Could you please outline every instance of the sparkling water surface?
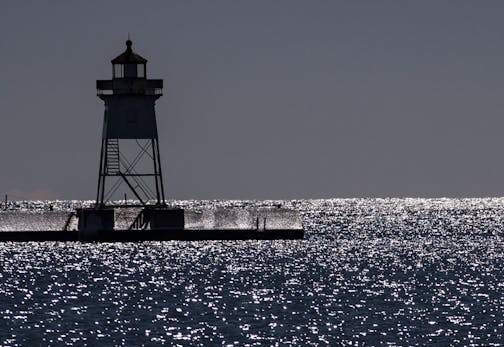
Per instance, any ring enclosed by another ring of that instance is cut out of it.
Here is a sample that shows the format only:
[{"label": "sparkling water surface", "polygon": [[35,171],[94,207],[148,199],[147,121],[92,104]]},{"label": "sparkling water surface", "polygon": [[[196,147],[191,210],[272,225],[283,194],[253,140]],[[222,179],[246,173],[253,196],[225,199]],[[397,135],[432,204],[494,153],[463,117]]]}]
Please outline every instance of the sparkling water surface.
[{"label": "sparkling water surface", "polygon": [[[0,344],[13,346],[33,344],[42,345],[150,345],[155,344],[208,346],[213,345],[257,346],[282,345],[466,345],[503,346],[504,340],[504,198],[489,199],[352,199],[273,201],[174,201],[173,206],[212,208],[226,206],[264,207],[279,204],[300,209],[306,233],[304,241],[226,241],[111,243],[95,244],[54,242],[0,243]],[[75,202],[28,202],[11,205],[9,210],[0,212],[1,230],[31,228],[40,230],[61,225],[72,208],[83,203]]]}]

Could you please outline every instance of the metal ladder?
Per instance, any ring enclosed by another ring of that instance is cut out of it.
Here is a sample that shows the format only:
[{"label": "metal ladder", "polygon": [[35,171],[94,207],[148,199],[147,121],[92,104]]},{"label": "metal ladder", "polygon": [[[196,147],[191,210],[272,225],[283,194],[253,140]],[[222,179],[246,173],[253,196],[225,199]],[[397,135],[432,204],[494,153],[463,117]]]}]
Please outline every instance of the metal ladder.
[{"label": "metal ladder", "polygon": [[106,169],[107,174],[115,174],[119,173],[120,169],[119,150],[119,140],[117,139],[110,138],[108,139],[107,140],[107,146]]}]

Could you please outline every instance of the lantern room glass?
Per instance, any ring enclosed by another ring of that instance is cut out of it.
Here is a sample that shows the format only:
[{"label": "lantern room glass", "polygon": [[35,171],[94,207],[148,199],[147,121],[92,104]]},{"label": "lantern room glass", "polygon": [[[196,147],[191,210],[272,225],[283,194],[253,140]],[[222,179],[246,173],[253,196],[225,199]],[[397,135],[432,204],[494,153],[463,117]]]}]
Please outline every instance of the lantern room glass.
[{"label": "lantern room glass", "polygon": [[113,64],[113,78],[146,78],[146,64]]},{"label": "lantern room glass", "polygon": [[124,65],[122,64],[114,64],[113,67],[113,78],[123,78],[124,76]]},{"label": "lantern room glass", "polygon": [[146,77],[145,68],[145,64],[138,64],[137,67],[137,77],[140,78],[144,78]]}]

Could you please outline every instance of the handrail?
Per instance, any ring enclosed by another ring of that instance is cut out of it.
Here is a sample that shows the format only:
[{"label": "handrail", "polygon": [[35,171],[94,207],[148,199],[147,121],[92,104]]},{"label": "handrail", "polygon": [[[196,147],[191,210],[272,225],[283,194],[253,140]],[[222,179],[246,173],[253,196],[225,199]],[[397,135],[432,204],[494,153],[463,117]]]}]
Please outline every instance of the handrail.
[{"label": "handrail", "polygon": [[148,218],[146,218],[144,209],[142,209],[130,226],[128,229],[129,230],[144,230],[147,226],[149,221]]},{"label": "handrail", "polygon": [[148,95],[152,95],[159,96],[163,95],[162,90],[161,88],[157,88],[151,89],[153,88],[144,89],[140,88],[138,89],[97,89],[97,96],[107,95],[122,94]]},{"label": "handrail", "polygon": [[73,219],[76,215],[76,213],[77,212],[73,211],[68,215],[68,217],[63,228],[63,231],[68,231],[68,227],[69,227]]}]

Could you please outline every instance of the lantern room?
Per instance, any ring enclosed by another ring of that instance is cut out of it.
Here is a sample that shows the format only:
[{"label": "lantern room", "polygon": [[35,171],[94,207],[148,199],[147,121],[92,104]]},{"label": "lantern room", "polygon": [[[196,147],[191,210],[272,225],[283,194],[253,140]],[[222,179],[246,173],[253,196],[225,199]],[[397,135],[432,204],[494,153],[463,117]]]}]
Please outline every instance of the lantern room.
[{"label": "lantern room", "polygon": [[117,57],[111,61],[113,66],[113,79],[128,78],[146,78],[146,66],[147,60],[139,55],[132,51],[132,41],[127,39],[126,44],[126,51],[121,54]]}]

